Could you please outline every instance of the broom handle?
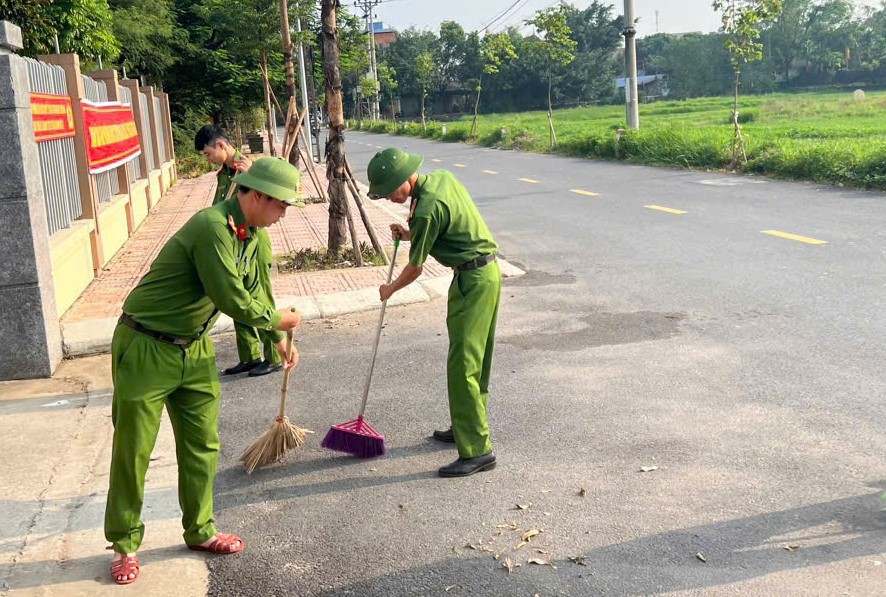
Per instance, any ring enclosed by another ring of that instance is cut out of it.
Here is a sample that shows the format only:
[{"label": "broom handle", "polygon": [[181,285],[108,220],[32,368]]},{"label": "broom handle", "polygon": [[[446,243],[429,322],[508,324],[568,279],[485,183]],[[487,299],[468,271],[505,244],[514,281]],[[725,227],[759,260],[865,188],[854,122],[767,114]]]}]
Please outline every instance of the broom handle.
[{"label": "broom handle", "polygon": [[[369,370],[364,389],[361,407],[359,414],[360,419],[364,415],[369,393],[378,348],[385,315],[387,300],[382,303],[371,359]],[[391,284],[399,243],[399,239],[394,240],[394,248],[388,272],[387,280],[387,284]]]},{"label": "broom handle", "polygon": [[[292,370],[291,368],[285,370],[281,390],[281,397],[278,416],[281,418],[285,416],[285,406],[287,397],[289,381]],[[286,338],[287,342],[286,347],[287,362],[291,357],[294,335],[294,333],[291,329],[286,332]]]}]

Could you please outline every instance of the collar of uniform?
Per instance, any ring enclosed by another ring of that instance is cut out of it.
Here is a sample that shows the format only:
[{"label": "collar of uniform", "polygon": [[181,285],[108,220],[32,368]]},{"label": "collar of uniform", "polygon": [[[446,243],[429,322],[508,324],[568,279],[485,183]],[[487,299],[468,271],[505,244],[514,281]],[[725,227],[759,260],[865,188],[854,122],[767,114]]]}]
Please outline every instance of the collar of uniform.
[{"label": "collar of uniform", "polygon": [[427,180],[428,175],[419,175],[419,176],[416,182],[415,188],[412,193],[414,199],[418,199],[420,197],[423,187]]},{"label": "collar of uniform", "polygon": [[[236,194],[226,202],[228,214],[233,218],[234,224],[238,226],[242,224],[246,224],[245,216],[243,214],[238,197]],[[254,234],[255,228],[246,226],[250,237]]]},{"label": "collar of uniform", "polygon": [[[223,163],[220,168],[217,172],[217,176],[223,173],[229,173],[233,176],[237,171],[232,167],[227,165],[227,163]],[[235,162],[241,159],[242,155],[239,149],[235,151],[234,160]]]}]

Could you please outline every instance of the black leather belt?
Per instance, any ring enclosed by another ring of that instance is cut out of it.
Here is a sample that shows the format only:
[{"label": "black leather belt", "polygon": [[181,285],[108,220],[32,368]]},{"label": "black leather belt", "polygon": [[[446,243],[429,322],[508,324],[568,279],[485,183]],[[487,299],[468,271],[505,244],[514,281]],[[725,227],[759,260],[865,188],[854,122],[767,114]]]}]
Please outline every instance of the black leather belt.
[{"label": "black leather belt", "polygon": [[179,346],[187,347],[197,339],[189,337],[179,337],[166,334],[149,329],[138,322],[129,315],[125,313],[120,317],[119,322],[131,328],[136,331],[161,341]]},{"label": "black leather belt", "polygon": [[453,268],[457,272],[462,272],[477,269],[496,261],[496,254],[488,254],[490,255],[485,255],[471,261],[465,263]]}]

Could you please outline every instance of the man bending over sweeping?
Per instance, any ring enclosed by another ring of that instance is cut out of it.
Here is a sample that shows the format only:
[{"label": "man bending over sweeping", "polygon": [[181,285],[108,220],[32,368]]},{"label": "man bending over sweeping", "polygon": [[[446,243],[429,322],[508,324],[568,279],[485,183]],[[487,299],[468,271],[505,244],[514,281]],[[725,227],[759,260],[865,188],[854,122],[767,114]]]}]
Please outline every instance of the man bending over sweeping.
[{"label": "man bending over sweeping", "polygon": [[412,198],[407,228],[399,224],[391,224],[392,238],[410,241],[409,263],[392,283],[379,286],[381,301],[418,279],[429,254],[445,266],[453,268],[455,274],[448,294],[447,328],[450,343],[447,364],[447,383],[452,427],[445,431],[434,431],[433,436],[436,440],[457,444],[459,459],[438,470],[441,477],[460,477],[495,468],[495,457],[490,440],[487,419],[488,388],[490,377],[496,323],[501,291],[501,275],[496,259],[497,245],[466,189],[450,171],[437,170],[425,175],[417,173],[424,157],[390,147],[376,154],[368,165],[370,196],[401,204]]},{"label": "man bending over sweeping", "polygon": [[[211,163],[220,167],[216,174],[217,184],[212,204],[214,205],[225,200],[234,175],[238,172],[246,172],[251,165],[251,161],[232,145],[226,131],[217,125],[205,125],[195,134],[195,148]],[[234,375],[247,372],[250,377],[262,376],[278,371],[281,367],[272,339],[266,331],[235,321],[234,326],[239,360],[238,364],[223,371],[225,375]],[[258,270],[260,283],[264,286],[266,292],[270,297],[270,271],[273,260],[270,238],[266,230],[259,228],[256,232]]]},{"label": "man bending over sweeping", "polygon": [[179,501],[183,512],[184,541],[190,549],[228,555],[243,550],[244,542],[235,535],[217,532],[214,524],[213,485],[220,446],[217,425],[220,391],[214,348],[208,334],[221,311],[237,321],[271,332],[285,367],[290,370],[298,362],[296,350],[287,358],[283,331],[294,329],[302,317],[294,310],[276,311],[256,272],[257,230],[279,221],[289,205],[297,205],[298,169],[279,158],[261,158],[233,180],[239,184],[237,196],[196,213],[163,247],[148,272],[128,296],[112,339],[112,375],[114,386],[112,413],[114,431],[109,489],[105,517],[105,535],[116,553],[110,571],[116,584],[130,584],[139,576],[139,564],[136,554],[145,532],[141,514],[144,498],[144,480],[165,404],[173,427],[177,453]]}]

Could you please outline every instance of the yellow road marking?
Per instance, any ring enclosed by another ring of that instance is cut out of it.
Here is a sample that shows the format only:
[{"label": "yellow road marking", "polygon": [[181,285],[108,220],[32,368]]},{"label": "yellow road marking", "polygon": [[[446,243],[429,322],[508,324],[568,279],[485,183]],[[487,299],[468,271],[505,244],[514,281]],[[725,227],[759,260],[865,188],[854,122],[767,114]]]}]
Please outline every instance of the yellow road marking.
[{"label": "yellow road marking", "polygon": [[571,189],[571,192],[577,194],[588,196],[599,196],[599,194],[597,193],[579,189]]},{"label": "yellow road marking", "polygon": [[490,175],[498,174],[498,172],[497,171],[487,170],[482,170],[483,173],[492,174]]},{"label": "yellow road marking", "polygon": [[440,163],[443,161],[440,159],[433,159],[431,161],[436,163]]},{"label": "yellow road marking", "polygon": [[466,168],[467,166],[467,165],[459,163],[455,163],[454,166],[457,167],[462,168]]},{"label": "yellow road marking", "polygon": [[761,233],[769,235],[787,239],[814,245],[822,245],[827,244],[828,241],[811,238],[775,230],[765,230]]},{"label": "yellow road marking", "polygon": [[517,180],[524,182],[535,184],[541,182],[539,181],[534,179],[528,178],[520,178]]},{"label": "yellow road marking", "polygon": [[655,205],[646,205],[645,207],[649,209],[660,211],[673,214],[680,215],[687,213],[686,211],[671,208]]}]

